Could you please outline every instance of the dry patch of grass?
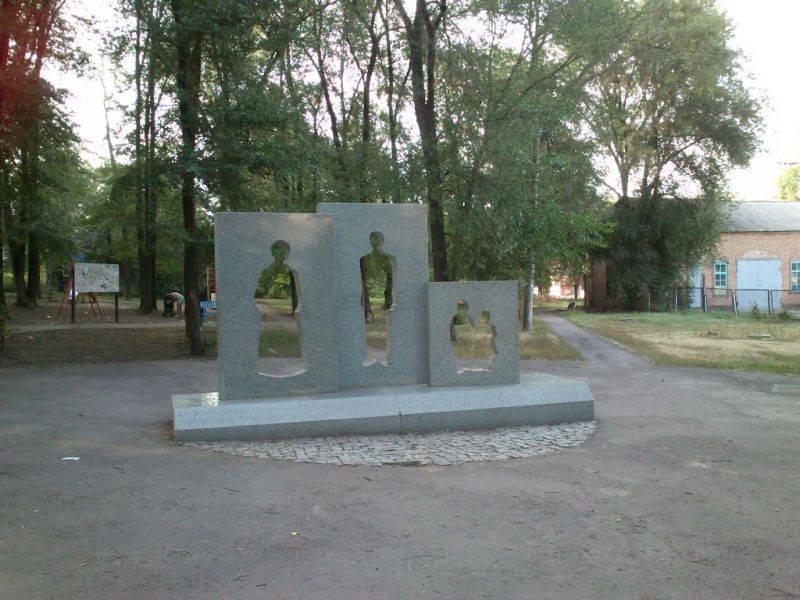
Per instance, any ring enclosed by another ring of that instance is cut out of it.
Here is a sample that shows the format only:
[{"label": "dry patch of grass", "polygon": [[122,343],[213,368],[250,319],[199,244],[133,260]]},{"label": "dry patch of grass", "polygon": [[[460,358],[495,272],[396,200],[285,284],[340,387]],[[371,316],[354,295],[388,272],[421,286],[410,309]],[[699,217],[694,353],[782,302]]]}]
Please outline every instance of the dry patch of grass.
[{"label": "dry patch of grass", "polygon": [[[56,330],[37,332],[14,332],[6,335],[5,346],[0,353],[0,366],[47,365],[189,359],[188,345],[184,342],[184,328],[162,328],[110,329],[94,329]],[[296,329],[273,327],[262,331],[258,354],[263,357],[283,358],[300,356],[300,344]],[[212,359],[216,357],[216,331],[212,328],[206,328],[206,354],[199,358]]]},{"label": "dry patch of grass", "polygon": [[[187,346],[184,341],[184,332],[182,328],[139,328],[135,329],[84,329],[66,330],[62,329],[39,332],[13,332],[7,336],[4,350],[0,354],[0,366],[31,365],[44,366],[62,364],[121,362],[189,358]],[[209,348],[208,357],[215,357],[215,344]]]},{"label": "dry patch of grass", "polygon": [[800,321],[785,321],[775,318],[755,318],[743,315],[676,313],[588,314],[576,313],[568,316],[575,323],[611,339],[659,364],[762,371],[789,374],[800,374]]},{"label": "dry patch of grass", "polygon": [[[519,335],[520,351],[520,358],[530,360],[581,360],[580,354],[571,347],[560,340],[541,319],[535,317],[531,332],[520,331]],[[456,325],[456,339],[454,346],[456,357],[460,359],[481,358],[488,358],[491,354],[491,333],[489,325],[480,321],[474,327],[467,325]]]},{"label": "dry patch of grass", "polygon": [[[159,314],[139,316],[132,306],[126,306],[125,318],[120,319],[121,323],[136,324],[136,328],[109,327],[93,329],[81,327],[28,332],[6,330],[5,348],[0,351],[0,366],[75,364],[180,359],[190,358],[182,326],[163,327],[165,321]],[[271,300],[263,303],[262,332],[259,347],[259,356],[269,358],[294,358],[302,356],[299,337],[288,300],[282,303]],[[520,354],[522,359],[567,360],[580,360],[580,355],[556,337],[542,321],[536,318],[532,332],[520,332]],[[475,329],[457,325],[456,354],[458,358],[488,358],[491,351],[491,334],[487,325],[479,323]],[[371,350],[384,351],[386,343],[386,316],[384,310],[375,308],[375,321],[366,325],[367,343]],[[13,322],[20,324],[43,324],[52,322],[47,317],[58,305],[49,304],[29,313],[21,309]],[[215,321],[210,321],[206,326],[206,358],[216,358],[216,336]]]},{"label": "dry patch of grass", "polygon": [[[581,355],[558,338],[542,320],[536,317],[531,332],[519,331],[520,359],[537,360],[582,360]],[[456,340],[453,345],[457,359],[488,359],[492,353],[491,342],[491,332],[489,324],[480,319],[474,327],[468,324],[456,325]],[[386,312],[381,307],[382,299],[372,299],[374,318],[372,322],[366,324],[366,336],[368,347],[377,350],[384,350],[386,346]]]},{"label": "dry patch of grass", "polygon": [[582,360],[580,353],[565,343],[553,333],[547,325],[539,318],[535,316],[531,332],[520,332],[520,355],[521,359],[560,360]]}]

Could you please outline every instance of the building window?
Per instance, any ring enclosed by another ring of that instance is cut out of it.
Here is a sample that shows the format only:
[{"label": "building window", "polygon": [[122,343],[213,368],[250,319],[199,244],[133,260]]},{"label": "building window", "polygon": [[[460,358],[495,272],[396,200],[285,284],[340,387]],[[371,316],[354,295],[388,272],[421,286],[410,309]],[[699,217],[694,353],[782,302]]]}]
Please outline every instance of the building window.
[{"label": "building window", "polygon": [[800,260],[791,260],[791,291],[800,292]]},{"label": "building window", "polygon": [[727,261],[716,261],[714,264],[714,288],[728,288],[728,265]]}]

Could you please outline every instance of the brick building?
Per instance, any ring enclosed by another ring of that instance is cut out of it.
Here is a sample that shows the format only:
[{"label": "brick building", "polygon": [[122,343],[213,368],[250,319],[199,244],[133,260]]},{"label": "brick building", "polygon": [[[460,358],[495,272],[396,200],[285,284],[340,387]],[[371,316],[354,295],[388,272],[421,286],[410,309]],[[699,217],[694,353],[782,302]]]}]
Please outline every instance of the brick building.
[{"label": "brick building", "polygon": [[[690,276],[690,285],[697,288],[704,287],[706,300],[711,307],[727,308],[732,305],[734,289],[740,310],[749,310],[754,306],[766,312],[770,301],[774,310],[800,308],[800,202],[771,201],[767,202],[737,202],[732,205],[727,230],[723,233],[716,253],[705,260]],[[587,304],[593,308],[616,309],[621,307],[619,300],[613,296],[613,270],[601,259],[594,259],[591,264],[590,274],[586,282]],[[699,307],[701,302],[700,290],[696,290],[687,297],[689,307]],[[639,308],[647,308],[645,298]]]},{"label": "brick building", "polygon": [[746,310],[756,306],[762,310],[767,308],[768,297],[767,290],[772,290],[772,303],[775,310],[800,307],[800,202],[775,201],[771,202],[739,202],[733,204],[727,230],[722,236],[716,254],[708,258],[693,275],[693,285],[708,288],[707,296],[710,306],[727,302],[731,294],[730,290],[736,290],[738,302],[741,308]]}]

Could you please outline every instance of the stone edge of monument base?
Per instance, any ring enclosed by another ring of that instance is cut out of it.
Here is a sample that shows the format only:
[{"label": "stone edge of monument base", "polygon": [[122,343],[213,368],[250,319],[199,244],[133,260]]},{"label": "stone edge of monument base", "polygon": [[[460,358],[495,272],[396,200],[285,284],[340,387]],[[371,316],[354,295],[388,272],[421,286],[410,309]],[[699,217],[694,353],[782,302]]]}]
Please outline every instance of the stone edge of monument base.
[{"label": "stone edge of monument base", "polygon": [[175,441],[270,440],[306,437],[330,437],[452,430],[480,430],[504,427],[547,425],[594,420],[594,401],[586,383],[543,374],[524,374],[520,384],[466,387],[433,387],[419,385],[353,390],[307,396],[219,402],[217,393],[173,395]]}]

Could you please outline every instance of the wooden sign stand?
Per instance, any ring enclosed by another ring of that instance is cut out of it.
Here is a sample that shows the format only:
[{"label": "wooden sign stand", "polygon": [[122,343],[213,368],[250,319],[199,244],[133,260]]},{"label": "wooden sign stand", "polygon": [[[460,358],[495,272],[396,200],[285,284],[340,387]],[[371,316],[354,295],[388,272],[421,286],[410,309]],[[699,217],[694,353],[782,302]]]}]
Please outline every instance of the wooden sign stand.
[{"label": "wooden sign stand", "polygon": [[[64,303],[69,299],[71,306],[71,316],[70,320],[71,324],[75,324],[75,309],[76,299],[80,292],[74,294],[74,288],[75,274],[73,265],[70,269],[70,277],[69,282],[65,286],[57,315],[60,316]],[[86,292],[93,315],[102,319],[102,315],[97,294],[94,292]],[[114,292],[115,323],[119,323],[119,311],[118,292]]]}]

